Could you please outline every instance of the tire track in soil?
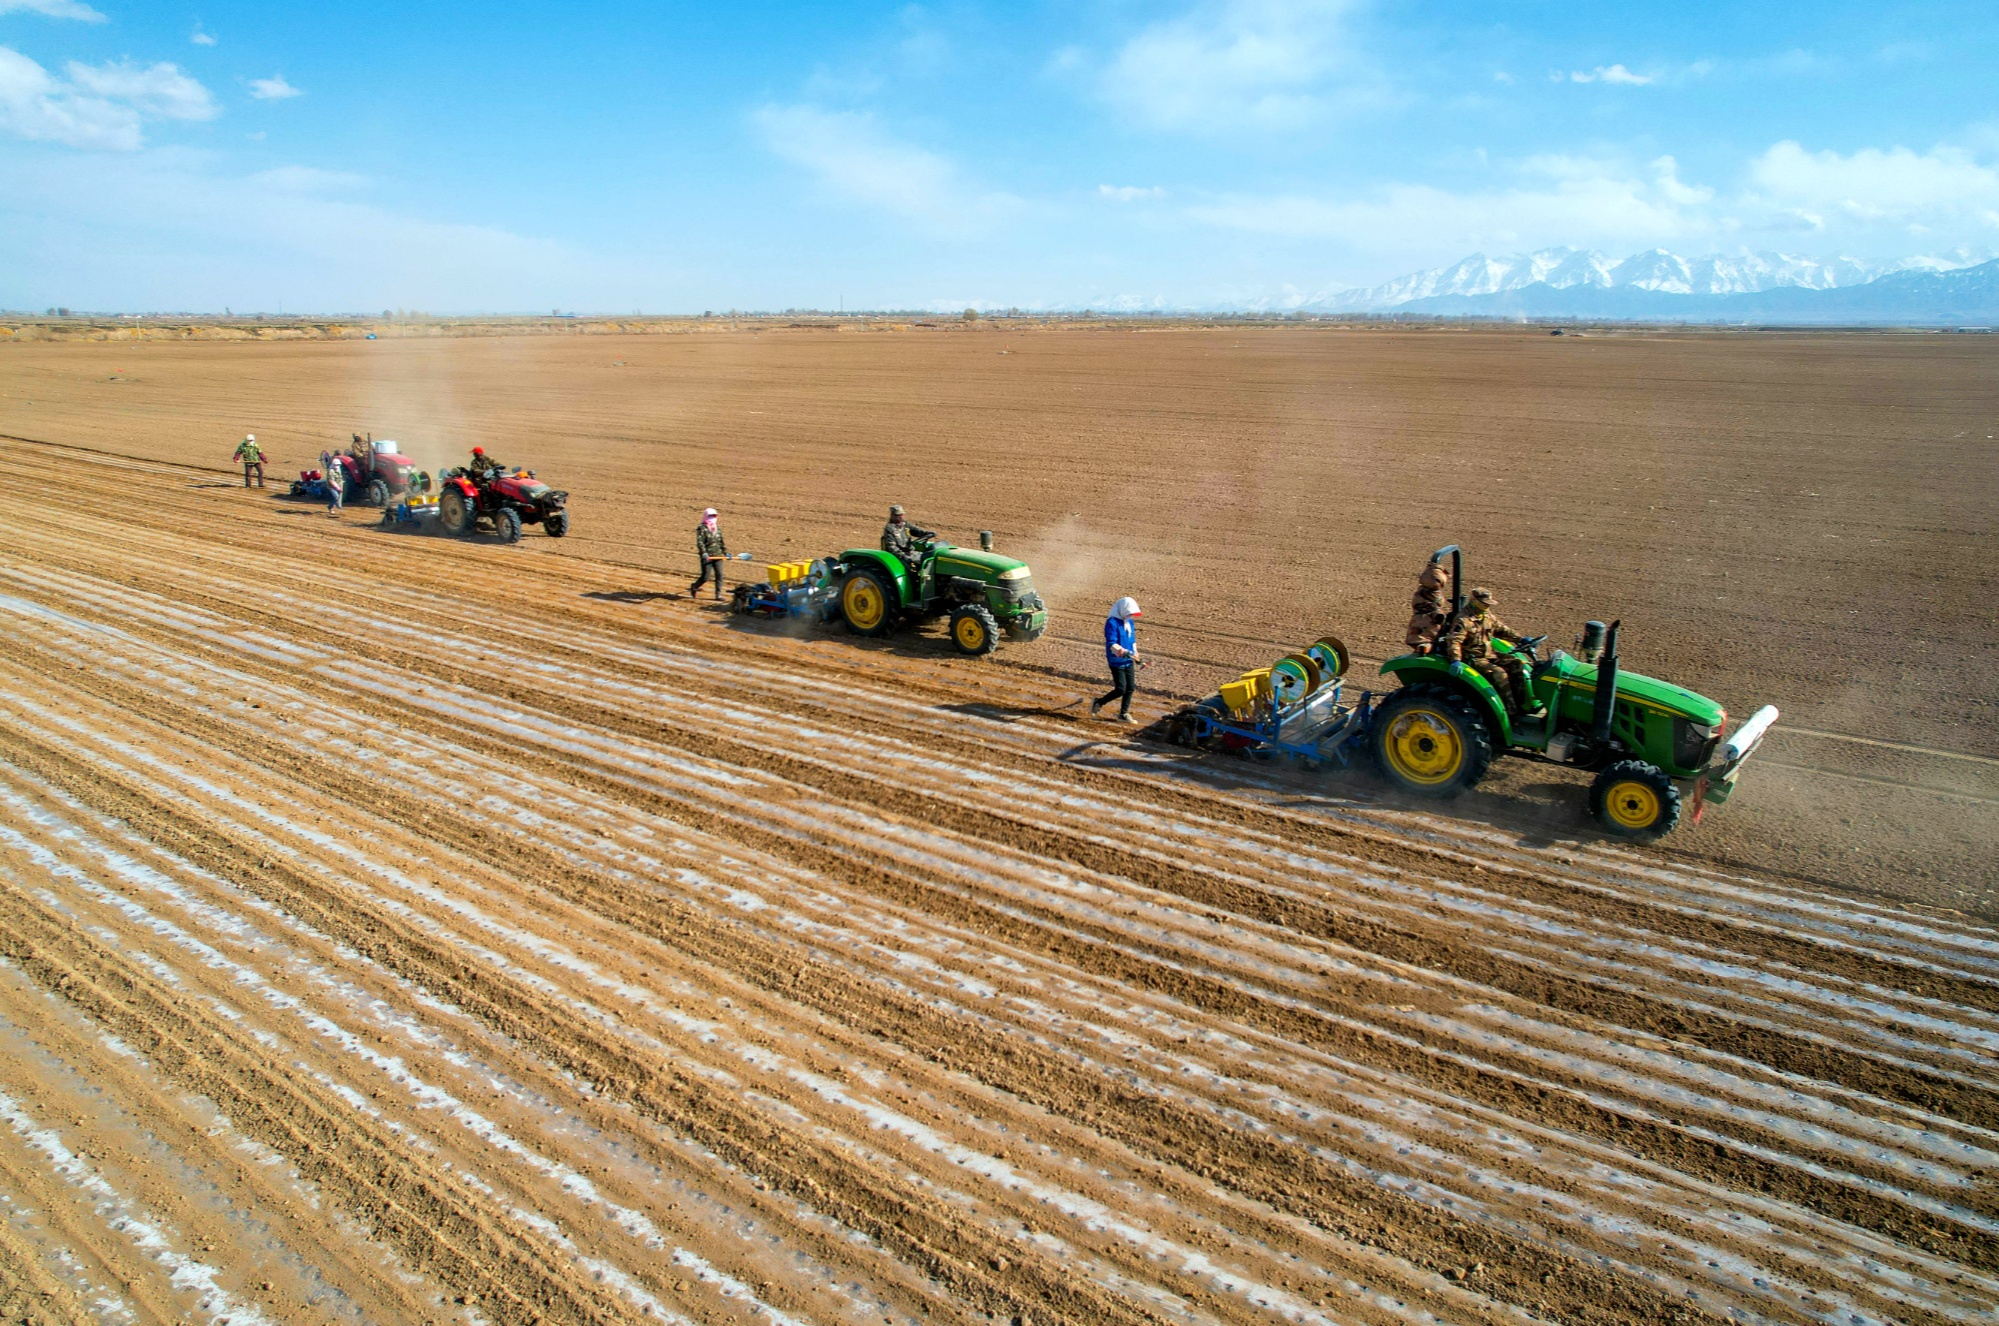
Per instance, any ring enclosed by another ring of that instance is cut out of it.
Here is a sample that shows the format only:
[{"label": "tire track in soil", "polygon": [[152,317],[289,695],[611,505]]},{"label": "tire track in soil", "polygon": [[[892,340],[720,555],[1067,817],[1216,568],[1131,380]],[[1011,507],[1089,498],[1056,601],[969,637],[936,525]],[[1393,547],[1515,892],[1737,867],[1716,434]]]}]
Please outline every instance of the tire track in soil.
[{"label": "tire track in soil", "polygon": [[[1258,1047],[1287,1047],[1295,1068],[1251,1077],[1260,1091],[1299,1085],[1290,1079],[1313,1054],[1343,1055],[1427,1095],[1460,1097],[1476,1118],[1511,1119],[1550,1141],[1495,1162],[1493,1148],[1449,1128],[1430,1128],[1418,1140],[1490,1164],[1516,1184],[1531,1174],[1550,1182],[1549,1192],[1578,1191],[1573,1177],[1559,1177],[1558,1153],[1620,1155],[1647,1173],[1698,1172],[1698,1134],[1723,1125],[1705,1145],[1718,1154],[1703,1180],[1718,1208],[1789,1210],[1798,1228],[1907,1263],[1911,1270],[1874,1283],[1846,1266],[1813,1281],[1793,1282],[1795,1256],[1764,1291],[1710,1272],[1700,1286],[1702,1299],[1630,1297],[1648,1276],[1667,1286],[1691,1268],[1684,1255],[1607,1235],[1557,1231],[1555,1261],[1504,1219],[1506,1202],[1465,1207],[1436,1228],[1438,1207],[1367,1182],[1356,1189],[1342,1171],[1368,1148],[1271,1130],[1269,1106],[1252,1103],[1238,1123],[1209,1105],[1198,1108],[1121,1082],[1133,1069],[1085,1050],[1076,1035],[1049,1041],[1046,1028],[1013,1015],[981,1021],[891,988],[892,967],[847,952],[831,964],[768,924],[753,930],[693,898],[672,909],[656,894],[642,908],[619,903],[632,872],[610,859],[439,825],[400,805],[384,817],[397,837],[443,843],[487,878],[507,875],[679,953],[707,981],[727,976],[732,990],[757,992],[772,1019],[796,1019],[809,1008],[818,1026],[843,1029],[842,1054],[869,1055],[867,1028],[884,1033],[872,1057],[899,1065],[938,1063],[921,1082],[998,1116],[1009,1097],[1022,1118],[1059,1118],[1069,1144],[1143,1162],[1146,1183],[1194,1210],[1204,1202],[1230,1226],[1244,1225],[1243,1206],[1263,1209],[1261,1237],[1239,1244],[1328,1251],[1325,1235],[1301,1235],[1280,1218],[1287,1213],[1327,1227],[1362,1211],[1397,1249],[1420,1261],[1484,1264],[1461,1280],[1436,1279],[1436,1288],[1469,1299],[1478,1315],[1518,1305],[1567,1319],[1591,1320],[1601,1302],[1620,1301],[1624,1315],[1663,1319],[1677,1310],[1719,1311],[1718,1303],[1756,1304],[1755,1312],[1778,1319],[1817,1316],[1813,1306],[1862,1286],[1857,1302],[1866,1316],[1953,1321],[1991,1289],[1973,1275],[1954,1287],[1939,1267],[1980,1262],[1981,1222],[1968,1214],[1991,1207],[1989,1178],[1916,1175],[1853,1157],[1815,1178],[1828,1153],[1776,1115],[1759,1125],[1732,1106],[1687,1099],[1674,1108],[1680,1119],[1646,1119],[1628,1089],[1601,1096],[1604,1081],[1535,1059],[1575,1034],[1618,1037],[1637,1045],[1684,1046],[1700,1064],[1728,1064],[1740,1075],[1722,1089],[1734,1101],[1749,1100],[1757,1083],[1800,1089],[1837,1107],[1855,1111],[1845,1129],[1915,1125],[1989,1150],[1990,1062],[1948,1058],[1953,1024],[1976,1025],[1992,1004],[1990,973],[1962,947],[1937,950],[1913,936],[1862,941],[1846,936],[1851,911],[1814,918],[1824,904],[1739,878],[1675,881],[1672,905],[1639,904],[1647,869],[1622,869],[1614,853],[1523,852],[1512,846],[1482,854],[1477,833],[1435,831],[1416,816],[1416,839],[1397,844],[1387,815],[1356,830],[1334,817],[1355,814],[1355,807],[1276,808],[1251,798],[1229,816],[1237,835],[1227,864],[1154,860],[1145,824],[1190,813],[1214,826],[1228,809],[1213,786],[1188,786],[1180,773],[1095,769],[1058,759],[1061,735],[1046,723],[1012,734],[959,717],[957,732],[939,733],[939,715],[915,712],[964,695],[962,683],[882,693],[875,723],[859,729],[860,698],[889,678],[900,685],[910,669],[870,658],[832,668],[810,661],[830,682],[802,698],[755,685],[748,669],[773,669],[793,682],[803,651],[701,637],[700,627],[635,631],[635,648],[713,659],[714,683],[692,688],[682,663],[638,661],[599,638],[615,612],[566,608],[573,625],[554,654],[588,686],[613,677],[639,688],[628,695],[585,699],[502,650],[484,667],[460,644],[431,656],[413,646],[360,639],[298,607],[279,608],[296,591],[325,592],[332,578],[287,554],[277,560],[285,578],[257,609],[240,570],[230,572],[227,542],[190,538],[181,552],[214,581],[210,593],[189,595],[150,548],[105,526],[96,551],[36,542],[45,565],[133,588],[135,600],[156,588],[231,623],[324,655],[309,671],[276,648],[260,658],[239,639],[225,644],[208,628],[154,614],[141,621],[86,608],[203,685],[226,690],[236,682],[203,671],[220,665],[258,686],[288,687],[303,705],[335,707],[423,745],[436,762],[448,736],[465,761],[498,764],[535,751],[544,791],[567,785],[596,804],[725,842],[838,885],[855,902],[909,927],[907,944],[932,933],[1004,944],[1037,973],[1067,971],[1099,994],[1119,990],[1136,1007],[1171,1010],[1188,1025],[1250,1036]],[[1532,948],[1544,968],[1533,981],[1521,979],[1518,957],[1496,961],[1464,945],[1462,924],[1410,928],[1379,895],[1419,889],[1506,896],[1516,914],[1492,919],[1504,935],[1527,936],[1541,914],[1561,913],[1584,929],[1619,931],[1689,953],[1702,946],[1723,949],[1734,966],[1762,973],[1769,1025],[1760,1025],[1739,989],[1757,981],[1725,976],[1690,1030],[1656,1010],[1691,1016],[1659,996],[1687,984],[1664,964],[1631,969],[1616,989],[1580,950],[1566,971],[1557,945]],[[382,775],[355,745],[329,756],[319,738],[272,733],[257,737],[202,706],[152,694],[107,666],[97,677],[60,675],[52,635],[29,631],[33,644],[9,643],[8,690],[47,674],[78,696],[79,713],[168,717],[200,750],[282,771],[316,799],[348,807],[368,806]],[[575,1040],[561,1007],[530,988],[504,1009],[487,973],[452,972],[453,950],[399,929],[392,945],[400,960],[424,963],[424,987],[480,993],[494,1005],[472,1014],[528,1043],[532,1033],[553,1037],[568,1054],[592,1043],[591,1073],[635,1062],[623,1044]],[[706,769],[753,775],[760,795],[785,792],[829,817],[816,831],[732,804],[726,792],[697,795],[630,761],[659,750]],[[474,737],[443,713],[413,711],[355,683],[369,671],[410,677],[454,692],[453,704],[478,691],[507,715],[542,715],[543,729],[493,729]],[[251,839],[214,835],[198,817],[170,820],[152,779],[132,774],[117,818],[212,838],[210,869],[244,877],[244,859],[261,850]],[[1004,1307],[1084,1320],[1079,1302],[1046,1297],[1076,1282],[1020,1280],[1036,1257],[1018,1238],[969,1242],[961,1229],[955,1248],[1008,1265],[988,1281],[1017,1283],[1029,1292],[1004,1298]],[[982,790],[951,786],[951,775],[971,767],[984,749],[996,767],[1040,788],[1058,788],[1100,822],[1098,833],[1084,832],[1063,808],[1030,795],[1020,806],[999,809]],[[449,602],[448,574],[425,566],[429,545],[371,556],[363,595],[389,612],[409,612],[410,595],[386,590],[384,575],[422,568],[434,598]],[[805,752],[777,750],[729,731],[729,717],[753,703],[802,728],[825,728]],[[1849,1035],[1824,993],[1870,985],[1885,986],[1872,1042]],[[886,759],[872,778],[839,755],[840,734],[862,730],[927,754],[921,759]],[[668,727],[640,719],[653,688],[678,687],[724,716],[712,723],[678,718]],[[1516,1022],[1531,1009],[1545,1026],[1478,1046],[1464,1018],[1482,999]],[[1097,889],[1111,909],[1087,912],[1048,893],[1037,904],[1020,891],[1051,870],[1071,888]],[[1701,1232],[1754,1259],[1755,1239],[1735,1239],[1659,1208],[1652,1225],[1683,1241]],[[1091,1307],[1142,1303],[1136,1287],[1160,1271],[1128,1257],[1119,1295],[1092,1291]],[[103,766],[95,759],[66,767],[76,795],[96,806],[106,794]],[[7,750],[24,767],[58,770],[53,741],[15,738]],[[1289,950],[1311,954],[1311,988],[1300,990],[1273,984]],[[729,1137],[754,1136],[769,1120],[729,1114],[718,1106],[710,1121]],[[1900,1035],[1912,1085],[1898,1092],[1879,1047]],[[842,827],[856,806],[873,813],[887,835],[871,846]],[[357,901],[342,923],[357,931],[383,933],[388,917]],[[1324,1283],[1378,1274],[1379,1267],[1349,1251]],[[823,1164],[848,1191],[855,1185],[852,1156],[834,1151]],[[1645,1161],[1645,1128],[1656,1129],[1680,1149]],[[1274,861],[1270,843],[1281,838],[1305,853],[1294,863]],[[1531,1269],[1548,1264],[1551,1281],[1571,1280],[1593,1261],[1592,1274],[1573,1287],[1541,1282]],[[1414,1015],[1399,1017],[1382,996],[1395,981]],[[587,750],[552,744],[550,732],[588,734]],[[981,1302],[971,1286],[949,1283],[943,1301]],[[1971,1201],[1963,1218],[1933,1214],[1938,1200]],[[286,877],[280,885],[254,872],[260,889],[302,889],[308,881]],[[1001,872],[987,881],[969,863],[982,851]],[[921,1261],[910,1242],[884,1244],[892,1258]],[[1215,925],[1238,956],[1216,955],[1208,927]],[[551,827],[574,822],[587,844],[589,826],[558,807]],[[1956,1123],[1927,1113],[1934,1103],[1970,1116]],[[1408,1310],[1354,1296],[1388,1318]],[[1951,935],[1990,944],[1977,927],[1958,927]],[[1366,970],[1328,981],[1327,963]],[[587,568],[564,567],[549,580],[587,578]],[[1397,1183],[1418,1182],[1418,1161],[1408,1160]],[[1799,934],[1780,934],[1780,920],[1810,921]],[[1726,898],[1731,889],[1759,895],[1746,907]],[[1918,1034],[1906,1028],[1917,1015],[1937,1025]],[[1518,988],[1482,978],[1488,969],[1504,973]],[[1229,843],[1227,830],[1209,828],[1215,847]],[[1811,987],[1786,996],[1779,987],[1801,980]],[[464,777],[466,770],[434,763],[440,774]],[[1487,964],[1459,972],[1453,964],[1476,959]],[[1796,1063],[1769,1062],[1796,1054],[1817,1055]],[[23,570],[18,551],[0,565]],[[1923,1000],[1904,988],[1920,979]],[[1012,684],[986,677],[984,690]],[[1310,876],[1317,897],[1298,886]],[[977,1081],[951,1086],[966,1071]],[[1696,1050],[1704,1034],[1717,1044]],[[536,1046],[551,1064],[557,1052]],[[1014,985],[1015,998],[1036,984]],[[1317,1189],[1304,1201],[1292,1190]],[[991,966],[965,968],[989,977]]]}]

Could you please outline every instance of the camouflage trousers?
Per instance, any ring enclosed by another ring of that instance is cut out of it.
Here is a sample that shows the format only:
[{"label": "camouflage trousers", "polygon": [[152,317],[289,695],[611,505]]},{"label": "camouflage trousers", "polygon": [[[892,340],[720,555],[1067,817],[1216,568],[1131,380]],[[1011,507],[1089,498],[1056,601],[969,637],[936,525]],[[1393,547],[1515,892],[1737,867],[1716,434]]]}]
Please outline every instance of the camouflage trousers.
[{"label": "camouflage trousers", "polygon": [[1514,659],[1489,656],[1466,662],[1489,682],[1498,693],[1510,713],[1518,714],[1528,709],[1530,701],[1527,672],[1524,664]]}]

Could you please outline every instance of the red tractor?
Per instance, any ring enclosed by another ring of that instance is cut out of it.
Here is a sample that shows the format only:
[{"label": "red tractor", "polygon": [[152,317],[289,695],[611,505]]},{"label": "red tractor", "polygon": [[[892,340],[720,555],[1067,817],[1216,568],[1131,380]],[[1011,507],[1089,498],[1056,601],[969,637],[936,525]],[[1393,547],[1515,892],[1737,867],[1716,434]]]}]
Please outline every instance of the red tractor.
[{"label": "red tractor", "polygon": [[466,536],[473,534],[482,520],[489,522],[502,543],[518,542],[524,525],[539,523],[550,537],[563,537],[568,531],[567,493],[540,482],[531,471],[509,470],[476,451],[473,466],[446,470],[440,479],[439,522],[445,533]]},{"label": "red tractor", "polygon": [[395,441],[364,439],[357,435],[347,452],[336,453],[336,462],[344,478],[346,498],[376,507],[386,507],[392,499],[428,488],[428,476],[421,474],[413,460],[402,453]]}]

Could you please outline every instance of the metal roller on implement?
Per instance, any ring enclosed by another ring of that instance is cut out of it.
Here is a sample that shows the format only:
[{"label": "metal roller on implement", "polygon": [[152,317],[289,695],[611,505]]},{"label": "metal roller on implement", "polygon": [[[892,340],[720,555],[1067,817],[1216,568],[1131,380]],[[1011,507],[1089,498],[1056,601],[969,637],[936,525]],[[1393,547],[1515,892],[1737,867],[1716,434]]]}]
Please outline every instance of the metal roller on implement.
[{"label": "metal roller on implement", "polygon": [[1297,653],[1286,656],[1271,666],[1271,682],[1279,706],[1297,704],[1320,687],[1322,680],[1320,665],[1305,653]]},{"label": "metal roller on implement", "polygon": [[1318,665],[1323,678],[1327,680],[1343,677],[1350,666],[1350,654],[1344,643],[1336,637],[1326,635],[1302,651]]},{"label": "metal roller on implement", "polygon": [[1344,767],[1366,731],[1371,695],[1363,694],[1357,704],[1343,704],[1341,676],[1351,660],[1343,643],[1328,635],[1307,648],[1220,686],[1218,693],[1178,712],[1168,722],[1164,735],[1175,744],[1215,750],[1255,759],[1285,759],[1310,769],[1332,764]]}]

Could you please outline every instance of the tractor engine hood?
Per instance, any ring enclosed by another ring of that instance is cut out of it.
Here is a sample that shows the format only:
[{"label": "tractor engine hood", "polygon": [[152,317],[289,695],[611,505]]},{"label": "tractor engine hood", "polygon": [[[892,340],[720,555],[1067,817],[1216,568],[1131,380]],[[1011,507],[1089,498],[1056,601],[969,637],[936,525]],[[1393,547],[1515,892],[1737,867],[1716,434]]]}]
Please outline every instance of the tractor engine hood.
[{"label": "tractor engine hood", "polygon": [[[1620,698],[1644,704],[1703,726],[1715,727],[1725,721],[1725,711],[1721,705],[1706,697],[1674,684],[1630,671],[1620,671],[1617,676],[1617,691]],[[1558,653],[1548,667],[1566,683],[1590,691],[1594,690],[1598,672],[1596,666],[1583,663],[1563,653]]]},{"label": "tractor engine hood", "polygon": [[557,491],[537,480],[509,476],[497,480],[494,485],[495,490],[518,501],[559,505],[566,496],[566,492]]},{"label": "tractor engine hood", "polygon": [[1005,573],[1027,570],[1025,563],[990,552],[938,543],[933,545],[935,557],[933,565],[937,574],[960,576],[990,582],[998,582]]}]

